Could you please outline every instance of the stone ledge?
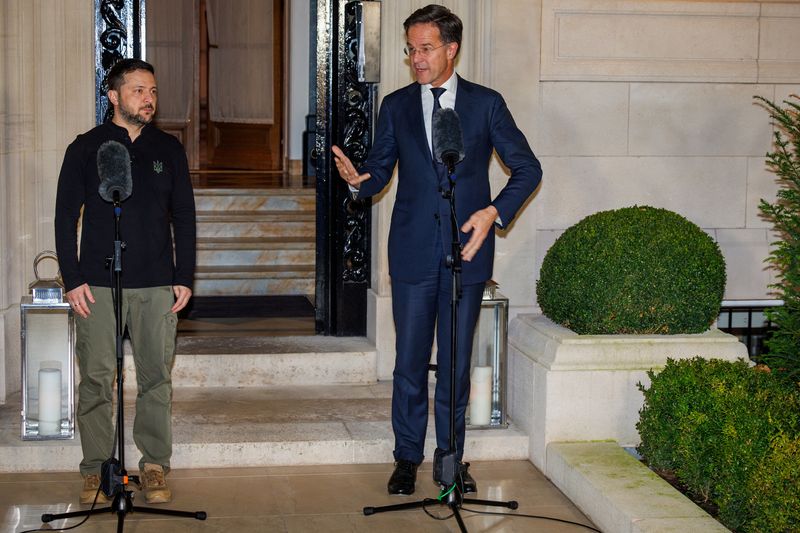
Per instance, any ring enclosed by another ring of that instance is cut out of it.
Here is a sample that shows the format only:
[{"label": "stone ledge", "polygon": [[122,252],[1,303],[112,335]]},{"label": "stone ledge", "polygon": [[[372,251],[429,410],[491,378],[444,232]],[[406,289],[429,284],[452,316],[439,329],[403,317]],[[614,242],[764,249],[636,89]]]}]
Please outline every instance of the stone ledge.
[{"label": "stone ledge", "polygon": [[617,533],[672,533],[691,531],[701,531],[708,533],[730,531],[625,451],[615,442],[582,442],[574,443],[552,442],[547,447],[547,467],[546,476],[602,530]]},{"label": "stone ledge", "polygon": [[521,315],[510,324],[509,342],[534,356],[537,363],[551,371],[580,370],[612,370],[649,369],[665,366],[668,358],[685,357],[690,354],[701,355],[712,354],[728,360],[748,359],[746,348],[735,336],[714,329],[698,334],[672,335],[580,335],[569,329],[559,325],[541,315]]},{"label": "stone ledge", "polygon": [[546,471],[547,445],[552,442],[615,441],[624,446],[636,445],[640,441],[636,426],[644,398],[636,384],[650,385],[648,370],[663,368],[668,358],[684,359],[696,356],[734,361],[747,356],[746,348],[736,337],[714,330],[699,335],[578,335],[540,315],[519,315],[511,321],[509,329],[508,361],[509,391],[508,413],[511,419],[531,436],[530,459],[541,471]]}]

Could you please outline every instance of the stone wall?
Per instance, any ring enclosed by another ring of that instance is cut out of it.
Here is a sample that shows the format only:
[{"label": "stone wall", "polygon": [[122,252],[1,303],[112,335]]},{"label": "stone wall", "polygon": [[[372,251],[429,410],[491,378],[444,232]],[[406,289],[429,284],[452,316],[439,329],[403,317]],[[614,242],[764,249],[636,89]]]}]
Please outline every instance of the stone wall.
[{"label": "stone wall", "polygon": [[567,227],[593,212],[636,204],[647,204],[675,210],[707,230],[718,242],[729,266],[725,299],[767,299],[770,273],[763,267],[770,243],[769,225],[759,217],[759,198],[774,198],[776,183],[764,164],[764,154],[770,149],[771,131],[767,113],[752,101],[755,94],[779,101],[800,90],[800,6],[795,2],[735,2],[568,0],[544,0],[542,13],[541,98],[542,121],[536,131],[535,146],[545,165],[546,182],[537,201],[536,271],[553,240]]},{"label": "stone wall", "polygon": [[19,390],[20,369],[19,302],[33,278],[32,262],[38,251],[54,247],[53,223],[56,184],[65,148],[78,134],[92,127],[94,122],[93,0],[0,0],[0,78],[2,85],[0,100],[0,328],[0,403],[10,394]]}]

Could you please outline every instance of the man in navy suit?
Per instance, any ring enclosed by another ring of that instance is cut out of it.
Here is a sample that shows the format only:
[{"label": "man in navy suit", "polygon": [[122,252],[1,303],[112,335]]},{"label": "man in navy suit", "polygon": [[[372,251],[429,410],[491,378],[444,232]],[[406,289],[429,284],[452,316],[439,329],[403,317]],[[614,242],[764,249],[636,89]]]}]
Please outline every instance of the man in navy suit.
[{"label": "man in navy suit", "polygon": [[[431,114],[438,108],[454,108],[461,120],[466,157],[456,166],[455,195],[463,263],[462,284],[463,290],[458,310],[456,373],[456,451],[459,462],[464,452],[465,412],[468,400],[471,347],[485,283],[492,275],[494,248],[494,226],[506,227],[541,181],[541,167],[498,92],[463,79],[455,73],[455,61],[461,45],[462,21],[444,6],[430,5],[415,11],[404,23],[408,56],[417,81],[383,98],[372,148],[365,164],[358,170],[338,147],[333,147],[338,172],[360,199],[377,194],[387,185],[398,162],[398,187],[392,215],[388,248],[396,338],[396,353],[392,405],[392,421],[395,438],[395,468],[387,486],[390,494],[413,494],[417,467],[422,462],[428,410],[428,366],[435,329],[437,336],[438,378],[435,393],[435,421],[438,449],[447,450],[449,443],[451,312],[451,273],[446,263],[453,239],[450,218],[450,203],[443,193],[450,190],[445,169],[432,158]],[[492,200],[488,172],[494,149],[512,174],[501,191]],[[465,463],[461,476],[464,493],[477,490]]]}]

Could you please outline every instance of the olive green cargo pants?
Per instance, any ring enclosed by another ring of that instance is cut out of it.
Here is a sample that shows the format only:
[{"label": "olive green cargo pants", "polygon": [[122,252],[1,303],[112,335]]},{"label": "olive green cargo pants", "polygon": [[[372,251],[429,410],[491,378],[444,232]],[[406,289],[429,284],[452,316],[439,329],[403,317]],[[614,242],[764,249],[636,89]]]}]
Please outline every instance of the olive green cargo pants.
[{"label": "olive green cargo pants", "polygon": [[[141,470],[144,463],[160,464],[168,471],[172,450],[171,415],[172,388],[171,371],[174,362],[177,316],[169,311],[175,301],[171,286],[123,290],[122,312],[123,322],[128,328],[132,346],[137,380],[136,412],[133,427],[134,441],[142,455],[139,465]],[[82,475],[99,474],[102,463],[117,452],[114,448],[114,385],[116,378],[116,362],[115,343],[116,331],[115,314],[111,288],[90,287],[96,303],[89,303],[90,315],[86,319],[76,316],[76,352],[80,373],[79,396],[77,408],[77,418],[83,453],[80,469]]]}]

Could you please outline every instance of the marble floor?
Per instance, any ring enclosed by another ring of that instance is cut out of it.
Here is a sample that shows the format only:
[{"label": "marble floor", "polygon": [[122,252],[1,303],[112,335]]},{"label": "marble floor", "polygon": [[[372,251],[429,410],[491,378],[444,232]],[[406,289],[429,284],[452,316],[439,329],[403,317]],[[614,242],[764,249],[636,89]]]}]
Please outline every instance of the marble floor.
[{"label": "marble floor", "polygon": [[[437,497],[438,490],[431,480],[431,464],[425,463],[420,468],[416,494],[410,497],[388,496],[384,486],[392,467],[386,464],[173,470],[168,477],[174,496],[172,503],[157,507],[188,511],[204,510],[209,515],[206,521],[133,512],[125,516],[124,531],[153,533],[164,532],[368,532],[438,532],[459,531],[455,519],[436,520],[420,509],[363,516],[362,508],[415,501],[419,497]],[[479,485],[478,497],[499,500],[513,499],[520,503],[517,511],[464,504],[462,515],[468,531],[566,533],[592,531],[579,525],[514,515],[535,515],[591,525],[583,514],[528,461],[475,462],[471,469]],[[0,474],[0,530],[17,533],[41,526],[40,514],[66,512],[89,508],[76,503],[81,481],[77,473],[39,473],[35,474]],[[96,514],[76,530],[85,533],[116,531],[117,517],[110,513]],[[51,522],[53,528],[75,525],[79,518]],[[448,508],[436,506],[427,510],[435,516],[448,516]],[[506,513],[505,516],[476,514],[473,510]],[[134,491],[134,506],[139,497]]]}]

